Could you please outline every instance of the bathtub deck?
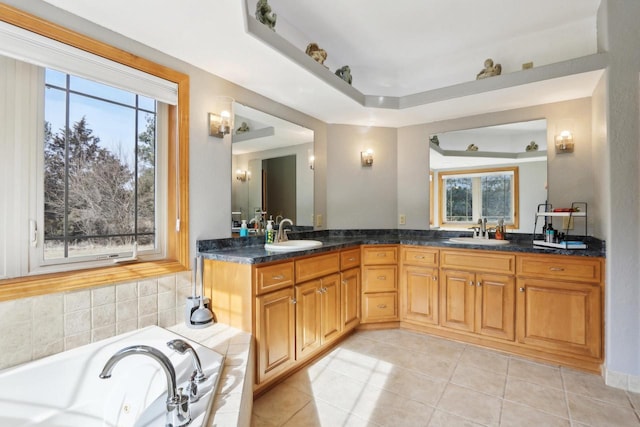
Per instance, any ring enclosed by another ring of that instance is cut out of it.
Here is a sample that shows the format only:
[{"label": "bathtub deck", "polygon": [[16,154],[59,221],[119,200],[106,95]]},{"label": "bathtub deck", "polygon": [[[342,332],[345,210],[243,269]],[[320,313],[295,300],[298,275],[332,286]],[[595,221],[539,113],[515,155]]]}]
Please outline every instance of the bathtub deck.
[{"label": "bathtub deck", "polygon": [[218,324],[202,329],[189,329],[183,323],[167,329],[215,350],[219,353],[226,356],[216,395],[214,399],[214,413],[206,425],[212,427],[238,427],[250,427],[253,399],[253,392],[252,387],[254,375],[253,364],[249,362],[253,359],[253,352],[251,335],[238,329],[222,324]]}]

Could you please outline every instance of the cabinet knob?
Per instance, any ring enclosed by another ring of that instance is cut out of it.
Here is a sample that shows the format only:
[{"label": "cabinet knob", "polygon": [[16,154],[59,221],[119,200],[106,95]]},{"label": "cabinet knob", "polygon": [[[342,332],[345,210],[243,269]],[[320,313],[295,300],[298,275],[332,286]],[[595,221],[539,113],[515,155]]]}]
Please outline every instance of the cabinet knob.
[{"label": "cabinet knob", "polygon": [[525,288],[524,287],[520,287],[519,290],[521,292],[525,292]]},{"label": "cabinet knob", "polygon": [[320,288],[316,290],[316,293],[322,294],[323,293],[323,289],[321,288]]},{"label": "cabinet knob", "polygon": [[469,286],[474,286],[475,285],[473,281],[469,281]]},{"label": "cabinet knob", "polygon": [[378,303],[377,308],[382,309],[388,308],[387,307],[387,305],[385,304],[379,304]]},{"label": "cabinet knob", "polygon": [[478,281],[476,284],[477,287],[481,287],[482,283],[481,281]]},{"label": "cabinet knob", "polygon": [[297,302],[296,298],[292,298],[291,301],[292,304],[296,304]]},{"label": "cabinet knob", "polygon": [[435,282],[436,280],[437,282],[438,278],[437,276],[433,276],[432,278]]},{"label": "cabinet knob", "polygon": [[564,271],[564,268],[560,267],[550,267],[549,270],[552,271]]},{"label": "cabinet knob", "polygon": [[349,284],[348,283],[348,281],[346,280],[342,280],[342,284],[345,285]]}]

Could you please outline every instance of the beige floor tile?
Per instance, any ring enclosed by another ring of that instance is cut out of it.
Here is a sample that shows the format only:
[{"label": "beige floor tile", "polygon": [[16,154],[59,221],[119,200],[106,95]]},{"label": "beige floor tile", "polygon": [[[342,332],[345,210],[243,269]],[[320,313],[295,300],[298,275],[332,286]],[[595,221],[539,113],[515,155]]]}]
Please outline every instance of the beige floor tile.
[{"label": "beige floor tile", "polygon": [[500,425],[506,427],[528,427],[533,426],[556,427],[570,427],[570,423],[568,419],[555,416],[523,405],[508,401],[504,401],[502,409]]},{"label": "beige floor tile", "polygon": [[565,389],[571,393],[582,395],[613,404],[628,408],[632,406],[627,393],[623,390],[606,386],[602,377],[594,374],[585,373],[563,368],[561,370],[564,382]]},{"label": "beige floor tile", "polygon": [[282,426],[285,427],[354,427],[373,427],[377,425],[367,421],[351,413],[347,412],[321,401],[315,402],[311,400],[303,409],[298,412]]},{"label": "beige floor tile", "polygon": [[504,399],[510,401],[526,405],[535,409],[564,418],[568,418],[568,411],[564,391],[552,388],[545,387],[513,378],[508,376]]},{"label": "beige floor tile", "polygon": [[504,394],[506,380],[506,376],[492,371],[465,364],[458,364],[451,379],[452,383],[481,392],[502,398]]},{"label": "beige floor tile", "polygon": [[518,358],[511,357],[509,361],[508,376],[520,379],[528,382],[537,384],[548,387],[563,389],[563,384],[560,369],[558,366],[549,365],[528,361]]},{"label": "beige floor tile", "polygon": [[499,425],[499,420],[501,408],[501,399],[452,384],[448,384],[443,395],[436,408],[458,416],[484,425],[495,426]]},{"label": "beige floor tile", "polygon": [[429,422],[428,427],[482,427],[482,424],[478,424],[470,420],[465,419],[445,412],[440,410],[436,409],[433,414]]},{"label": "beige floor tile", "polygon": [[410,400],[397,394],[382,390],[377,391],[372,389],[366,389],[363,394],[363,398],[359,400],[353,411],[355,414],[376,424],[383,426],[398,427],[405,427],[426,426],[427,421],[431,416],[434,408],[416,401]]},{"label": "beige floor tile", "polygon": [[640,393],[627,392],[627,394],[630,400],[632,405],[636,411],[640,411]]},{"label": "beige floor tile", "polygon": [[393,371],[388,374],[384,382],[375,384],[381,388],[396,393],[408,399],[414,400],[424,404],[434,406],[440,398],[446,386],[446,381],[437,379],[412,371],[398,367],[394,367]]},{"label": "beige floor tile", "polygon": [[251,422],[251,427],[280,427],[279,425],[275,424],[274,424],[263,418],[255,414],[255,411],[252,415]]},{"label": "beige floor tile", "polygon": [[399,366],[436,378],[444,380],[449,380],[455,369],[457,363],[458,363],[456,358],[452,358],[438,354],[420,353],[407,353],[405,355],[405,361],[401,364]]},{"label": "beige floor tile", "polygon": [[394,366],[392,363],[380,360],[376,358],[349,350],[341,349],[341,351],[335,354],[331,361],[326,366],[326,368],[345,375],[360,381],[367,382],[375,375],[385,375],[392,370]]},{"label": "beige floor tile", "polygon": [[263,395],[253,402],[253,414],[268,425],[280,426],[289,419],[311,401],[311,396],[298,390],[286,384],[281,384]]},{"label": "beige floor tile", "polygon": [[328,370],[313,383],[313,395],[316,402],[320,400],[337,407],[347,412],[352,412],[362,399],[369,399],[373,398],[383,390],[369,385],[363,382],[358,381],[347,376],[330,370]]},{"label": "beige floor tile", "polygon": [[635,412],[630,408],[625,408],[620,406],[607,403],[580,395],[568,393],[569,408],[571,413],[572,420],[592,426],[602,427],[615,426],[617,427],[622,426],[627,427],[640,426],[640,422]]},{"label": "beige floor tile", "polygon": [[468,365],[498,373],[506,376],[508,367],[509,357],[501,353],[489,350],[482,349],[472,346],[467,346],[461,356],[458,362],[460,364]]}]

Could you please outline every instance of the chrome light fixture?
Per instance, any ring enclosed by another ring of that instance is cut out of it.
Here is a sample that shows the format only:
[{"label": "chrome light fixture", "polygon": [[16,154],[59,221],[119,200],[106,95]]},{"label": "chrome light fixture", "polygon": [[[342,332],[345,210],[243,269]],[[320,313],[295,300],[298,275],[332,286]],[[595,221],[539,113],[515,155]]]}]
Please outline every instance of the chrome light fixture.
[{"label": "chrome light fixture", "polygon": [[370,148],[368,150],[361,152],[361,163],[363,167],[371,167],[373,163],[374,158],[373,157],[373,152]]},{"label": "chrome light fixture", "polygon": [[208,113],[209,135],[219,138],[224,138],[225,135],[229,134],[233,126],[233,117],[232,108],[234,99],[226,96],[220,96],[215,98],[214,103],[214,112]]}]

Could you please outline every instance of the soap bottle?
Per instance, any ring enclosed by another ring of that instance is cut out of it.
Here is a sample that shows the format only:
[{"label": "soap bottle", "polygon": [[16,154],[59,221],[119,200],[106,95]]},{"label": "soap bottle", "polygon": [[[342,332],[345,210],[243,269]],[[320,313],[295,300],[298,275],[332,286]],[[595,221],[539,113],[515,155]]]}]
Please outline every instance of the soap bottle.
[{"label": "soap bottle", "polygon": [[266,228],[265,237],[265,242],[268,243],[274,243],[275,239],[275,232],[273,228],[273,220],[268,220]]},{"label": "soap bottle", "polygon": [[240,237],[248,237],[248,232],[247,221],[243,219],[242,222],[240,229]]}]

